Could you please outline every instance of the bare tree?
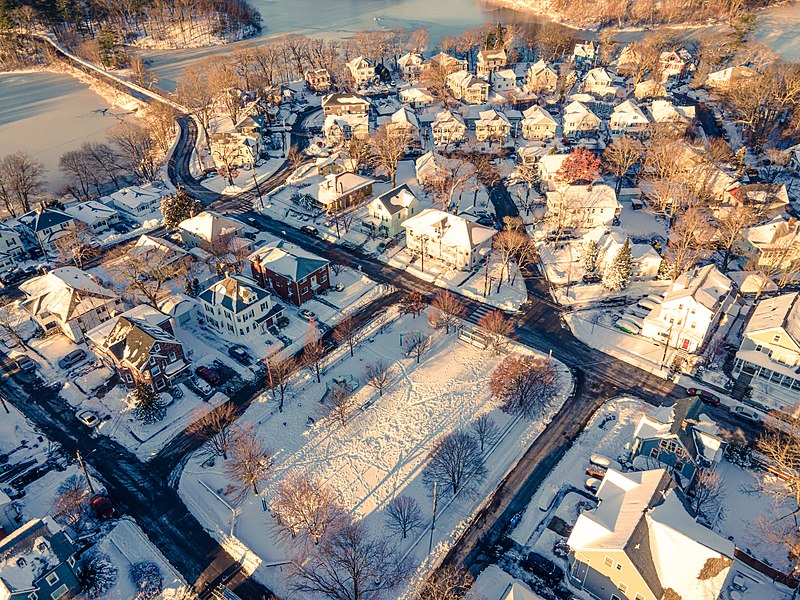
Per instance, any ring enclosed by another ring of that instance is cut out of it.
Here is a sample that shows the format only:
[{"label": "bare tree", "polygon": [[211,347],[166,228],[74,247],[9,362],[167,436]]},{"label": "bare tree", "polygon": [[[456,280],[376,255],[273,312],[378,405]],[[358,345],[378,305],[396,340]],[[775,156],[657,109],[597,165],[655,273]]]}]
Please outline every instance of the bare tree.
[{"label": "bare tree", "polygon": [[333,334],[335,340],[341,344],[346,344],[349,349],[351,358],[354,356],[354,348],[358,340],[358,335],[359,327],[356,321],[352,316],[348,315],[339,322],[334,329]]},{"label": "bare tree", "polygon": [[323,596],[336,600],[376,600],[387,590],[393,589],[407,580],[409,569],[407,563],[400,558],[393,547],[383,538],[374,539],[369,536],[364,526],[357,522],[350,522],[325,537],[322,542],[300,566],[291,566],[292,578],[291,587],[298,592]]},{"label": "bare tree", "polygon": [[423,472],[424,481],[429,485],[438,482],[440,490],[444,493],[454,495],[462,491],[467,494],[474,493],[486,477],[486,470],[483,464],[482,452],[478,441],[471,435],[463,431],[456,431],[442,437],[435,442],[430,453],[430,459]]},{"label": "bare tree", "polygon": [[418,502],[413,497],[406,495],[397,495],[387,505],[385,509],[387,528],[404,539],[416,529],[422,526],[423,522],[422,512]]},{"label": "bare tree", "polygon": [[757,223],[758,219],[756,213],[751,206],[743,204],[731,207],[725,207],[722,214],[715,220],[716,230],[716,247],[722,254],[722,272],[727,273],[731,261],[735,255],[736,249],[743,240],[746,230]]},{"label": "bare tree", "polygon": [[379,392],[380,397],[389,384],[391,375],[391,367],[389,363],[383,359],[379,359],[374,362],[368,363],[364,370],[364,378],[367,384],[374,388]]},{"label": "bare tree", "polygon": [[201,61],[194,64],[189,64],[185,70],[183,76],[177,81],[177,95],[179,102],[189,110],[199,122],[208,144],[210,124],[213,113],[215,91],[209,82],[209,67],[207,62]]},{"label": "bare tree", "polygon": [[95,236],[87,224],[82,221],[76,220],[72,220],[64,229],[59,232],[57,237],[54,242],[59,258],[64,261],[72,261],[78,268],[82,268],[84,261],[95,253],[92,245],[95,241]]},{"label": "bare tree", "polygon": [[700,469],[696,475],[689,497],[692,508],[698,516],[703,519],[706,523],[710,524],[714,515],[719,509],[722,502],[726,498],[726,493],[724,480],[718,471],[707,469]]},{"label": "bare tree", "polygon": [[474,583],[474,579],[471,574],[462,567],[453,565],[446,565],[437,569],[426,579],[418,593],[419,600],[470,600],[470,589]]},{"label": "bare tree", "polygon": [[357,402],[352,390],[346,381],[334,382],[327,397],[331,405],[328,414],[333,420],[339,423],[342,427],[346,426],[347,421],[357,407]]},{"label": "bare tree", "polygon": [[45,167],[43,163],[25,151],[18,151],[3,158],[0,162],[0,179],[4,188],[8,189],[6,193],[11,197],[18,208],[24,213],[30,211],[31,201],[37,197],[45,191],[45,182],[44,177]]},{"label": "bare tree", "polygon": [[67,478],[59,487],[59,494],[54,501],[53,506],[54,515],[68,525],[78,530],[83,529],[84,523],[88,513],[88,504],[87,500],[89,495],[85,480],[81,476],[74,474]]},{"label": "bare tree", "polygon": [[325,355],[325,349],[320,338],[318,328],[315,322],[311,321],[307,330],[305,340],[305,344],[302,355],[302,363],[316,375],[317,383],[321,383],[321,368]]},{"label": "bare tree", "polygon": [[105,263],[108,271],[113,279],[125,287],[125,290],[136,298],[156,307],[167,282],[186,274],[188,269],[186,260],[176,258],[172,251],[166,248],[155,245],[152,246],[139,246],[131,249],[118,251],[115,257]]},{"label": "bare tree", "polygon": [[547,404],[555,395],[558,389],[558,374],[554,364],[549,359],[536,356],[520,355],[510,355],[493,372],[490,387],[494,398],[501,403],[501,409],[509,414],[532,418],[538,415]]},{"label": "bare tree", "polygon": [[64,153],[59,160],[59,168],[69,179],[69,189],[73,196],[78,200],[88,200],[91,196],[91,190],[93,183],[96,194],[99,194],[99,181],[96,176],[96,172],[83,152],[78,148]]},{"label": "bare tree", "polygon": [[19,332],[19,328],[29,317],[28,313],[23,310],[17,302],[13,302],[6,296],[0,299],[0,328],[0,329],[9,335],[20,348],[28,348],[26,341],[21,336]]},{"label": "bare tree", "polygon": [[492,348],[497,356],[507,348],[510,341],[509,337],[514,331],[514,325],[501,310],[493,310],[480,318],[476,324],[485,332],[487,340],[487,349]]},{"label": "bare tree", "polygon": [[701,206],[691,206],[680,213],[671,228],[666,254],[667,259],[671,269],[671,277],[673,281],[682,273],[695,266],[699,260],[707,256],[714,242],[715,230],[712,224],[712,217],[709,210]]},{"label": "bare tree", "polygon": [[487,414],[483,414],[471,423],[471,427],[480,444],[480,449],[482,453],[486,446],[492,445],[499,436],[500,432],[494,419]]},{"label": "bare tree", "polygon": [[511,277],[511,272],[510,263],[520,250],[528,241],[528,237],[523,231],[514,229],[505,229],[494,236],[492,241],[494,251],[500,260],[501,266],[501,270],[498,279],[497,292],[499,293],[504,276],[510,281]]},{"label": "bare tree", "polygon": [[454,327],[466,316],[466,309],[464,305],[453,293],[448,290],[441,290],[436,295],[430,306],[437,312],[433,315],[432,320],[440,326],[444,325],[447,334],[449,334],[451,326]]},{"label": "bare tree", "polygon": [[606,169],[616,177],[615,193],[619,194],[622,184],[624,176],[635,166],[643,160],[644,152],[644,147],[639,141],[624,134],[610,143],[603,152],[602,159]]},{"label": "bare tree", "polygon": [[419,364],[423,355],[430,349],[432,342],[431,337],[420,332],[407,332],[404,344],[404,350],[407,356],[414,356],[416,359],[416,363]]},{"label": "bare tree", "polygon": [[403,295],[399,302],[399,308],[400,314],[411,314],[414,319],[425,309],[426,303],[424,296],[419,291],[413,290]]},{"label": "bare tree", "polygon": [[392,187],[395,187],[395,179],[398,163],[403,158],[408,141],[407,136],[396,135],[388,130],[386,125],[381,125],[371,139],[372,148],[375,154],[375,161],[377,166],[388,174],[390,178]]},{"label": "bare tree", "polygon": [[373,161],[372,147],[369,140],[353,136],[347,143],[345,150],[354,172],[358,173],[363,169],[369,166]]},{"label": "bare tree", "polygon": [[236,427],[234,423],[237,415],[235,407],[230,401],[210,411],[206,410],[194,420],[192,424],[187,427],[187,433],[205,442],[200,452],[211,457],[221,456],[223,460],[227,460],[230,449],[236,437]]},{"label": "bare tree", "polygon": [[340,526],[344,519],[344,512],[338,502],[335,494],[329,486],[307,475],[290,475],[278,484],[272,504],[271,509],[277,516],[279,525],[293,538],[303,532],[307,533],[314,545],[318,545],[326,534]]},{"label": "bare tree", "polygon": [[297,367],[297,362],[292,356],[284,359],[278,358],[268,359],[267,366],[269,379],[273,392],[277,389],[278,393],[276,394],[279,398],[279,412],[282,412],[286,394],[290,387],[291,377]]},{"label": "bare tree", "polygon": [[258,496],[260,484],[269,476],[274,464],[273,452],[266,448],[252,425],[240,427],[231,441],[229,449],[230,458],[225,466],[226,475],[233,481],[232,490],[234,502],[239,503],[243,502],[251,492]]},{"label": "bare tree", "polygon": [[114,141],[119,150],[127,169],[140,181],[152,181],[156,174],[156,162],[152,139],[149,132],[145,127],[129,122],[124,122],[111,129],[108,134],[110,139]]}]

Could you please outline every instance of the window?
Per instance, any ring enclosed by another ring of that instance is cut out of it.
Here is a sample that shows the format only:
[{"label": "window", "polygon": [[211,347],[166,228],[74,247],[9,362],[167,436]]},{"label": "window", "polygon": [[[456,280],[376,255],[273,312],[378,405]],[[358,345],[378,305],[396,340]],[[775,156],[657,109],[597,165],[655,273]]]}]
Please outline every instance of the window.
[{"label": "window", "polygon": [[156,376],[160,374],[161,372],[159,365],[155,364],[150,370],[152,376]]},{"label": "window", "polygon": [[642,594],[638,593],[637,593],[634,600],[645,600],[644,596]]},{"label": "window", "polygon": [[781,334],[775,334],[773,338],[773,342],[779,342],[781,339]]},{"label": "window", "polygon": [[49,585],[55,585],[59,580],[58,574],[54,572],[46,576],[46,580]]},{"label": "window", "polygon": [[170,352],[169,355],[169,362],[171,363],[176,361],[177,356],[175,352]]},{"label": "window", "polygon": [[756,344],[755,349],[756,352],[761,352],[763,348],[763,345],[759,343],[760,344]]},{"label": "window", "polygon": [[125,378],[126,382],[131,383],[133,382],[133,378],[130,373],[125,373]]},{"label": "window", "polygon": [[160,350],[160,345],[157,343],[153,345],[152,350],[154,353],[158,353]]},{"label": "window", "polygon": [[158,379],[156,383],[156,389],[159,390],[163,389],[165,387],[165,383],[164,379]]},{"label": "window", "polygon": [[623,593],[623,594],[627,592],[627,585],[621,582],[620,582],[618,586],[619,591]]},{"label": "window", "polygon": [[63,584],[51,593],[51,599],[56,600],[67,595],[68,592],[68,588],[66,584]]},{"label": "window", "polygon": [[[616,568],[617,571],[621,571],[623,567],[623,564],[621,563],[617,563]],[[622,591],[624,591],[623,589]]]},{"label": "window", "polygon": [[612,567],[614,563],[613,559],[611,557],[607,556],[605,556],[604,560],[604,564],[605,566]]}]

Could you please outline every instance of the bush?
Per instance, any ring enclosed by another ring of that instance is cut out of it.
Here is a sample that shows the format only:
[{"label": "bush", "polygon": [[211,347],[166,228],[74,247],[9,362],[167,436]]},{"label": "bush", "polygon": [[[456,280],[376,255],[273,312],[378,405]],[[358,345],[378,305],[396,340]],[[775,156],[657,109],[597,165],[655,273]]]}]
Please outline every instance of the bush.
[{"label": "bush", "polygon": [[134,600],[150,600],[159,596],[163,589],[163,577],[159,567],[156,563],[149,561],[141,561],[131,565],[129,569],[129,577],[131,581],[135,586],[137,590]]},{"label": "bush", "polygon": [[702,581],[715,578],[726,569],[731,566],[732,562],[730,558],[719,556],[721,557],[714,557],[707,559],[697,578]]},{"label": "bush", "polygon": [[88,598],[97,598],[104,597],[117,580],[118,573],[118,569],[111,561],[107,554],[97,552],[92,554],[86,555],[81,562],[79,573],[79,583],[82,589]]}]

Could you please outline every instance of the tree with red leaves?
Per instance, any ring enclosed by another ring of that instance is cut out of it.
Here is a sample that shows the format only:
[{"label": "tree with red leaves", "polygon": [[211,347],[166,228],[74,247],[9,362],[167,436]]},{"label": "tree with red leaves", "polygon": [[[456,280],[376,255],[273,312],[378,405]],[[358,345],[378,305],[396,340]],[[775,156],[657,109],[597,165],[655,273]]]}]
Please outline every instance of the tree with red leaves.
[{"label": "tree with red leaves", "polygon": [[556,175],[560,181],[569,184],[574,184],[580,182],[584,182],[591,183],[597,178],[600,172],[601,160],[594,153],[585,148],[579,147],[572,151],[567,157],[562,164]]}]

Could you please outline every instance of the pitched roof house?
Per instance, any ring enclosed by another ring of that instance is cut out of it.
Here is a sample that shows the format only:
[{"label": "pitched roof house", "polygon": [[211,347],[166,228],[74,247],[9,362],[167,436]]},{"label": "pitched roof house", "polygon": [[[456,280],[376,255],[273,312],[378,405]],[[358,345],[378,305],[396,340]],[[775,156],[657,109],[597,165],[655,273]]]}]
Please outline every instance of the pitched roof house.
[{"label": "pitched roof house", "polygon": [[787,218],[781,215],[765,223],[746,229],[745,238],[748,248],[758,252],[758,265],[770,266],[777,269],[787,269],[800,260],[800,221],[794,218]]},{"label": "pitched roof house", "polygon": [[647,79],[637,84],[634,88],[634,95],[637,100],[643,100],[649,98],[663,98],[667,96],[666,88],[660,83],[652,79]]},{"label": "pitched roof house", "polygon": [[330,146],[336,146],[352,139],[368,139],[370,135],[369,120],[368,115],[364,114],[354,114],[334,115],[332,114],[325,117],[322,129],[326,142]]},{"label": "pitched roof house", "polygon": [[456,98],[470,104],[480,104],[484,103],[488,100],[489,84],[485,81],[471,74],[465,70],[450,73],[447,77],[446,84]]},{"label": "pitched roof house", "polygon": [[369,59],[362,56],[359,56],[346,63],[351,76],[355,82],[357,86],[362,86],[370,83],[376,78],[376,71],[374,63]]},{"label": "pitched roof house", "polygon": [[555,137],[557,128],[557,123],[547,110],[537,105],[530,107],[523,112],[522,129],[522,134],[525,139],[532,140],[540,140],[551,139]]},{"label": "pitched roof house", "polygon": [[470,269],[477,265],[490,251],[492,238],[497,231],[437,209],[428,208],[403,222],[402,226],[406,231],[406,244],[409,251],[433,258],[455,269]]},{"label": "pitched roof house", "polygon": [[413,108],[417,108],[429,106],[435,102],[435,98],[427,89],[419,87],[409,87],[401,90],[399,95],[401,100],[404,104],[407,104]]},{"label": "pitched roof house", "polygon": [[415,81],[419,79],[420,74],[424,68],[424,60],[421,54],[409,52],[400,57],[397,61],[397,65],[404,77],[408,81]]},{"label": "pitched roof house", "polygon": [[362,223],[361,227],[365,232],[386,237],[393,237],[402,231],[401,223],[419,212],[420,205],[419,201],[407,184],[403,184],[373,199],[368,206],[368,216]]},{"label": "pitched roof house", "polygon": [[490,50],[486,49],[479,51],[476,66],[476,72],[479,77],[487,78],[492,73],[501,69],[507,65],[508,55],[504,48]]},{"label": "pitched roof house", "polygon": [[375,180],[352,172],[342,172],[328,175],[319,185],[317,201],[322,208],[329,209],[342,207],[368,197],[372,194],[372,190]]},{"label": "pitched roof house", "polygon": [[239,237],[245,230],[245,224],[212,211],[204,211],[179,223],[178,228],[181,238],[186,246],[192,248],[199,247],[209,251],[220,245],[227,245],[234,239]]},{"label": "pitched roof house", "polygon": [[26,253],[22,242],[22,238],[19,232],[5,223],[0,223],[0,270],[14,265],[20,260],[22,260]]},{"label": "pitched roof house", "polygon": [[284,242],[277,242],[258,249],[249,258],[253,277],[263,288],[271,290],[283,299],[298,306],[311,299],[316,294],[330,288],[330,280],[329,261]]},{"label": "pitched roof house", "polygon": [[167,189],[161,185],[152,183],[140,186],[132,186],[124,188],[112,193],[107,197],[101,198],[102,201],[110,200],[111,204],[118,208],[136,216],[147,215],[160,210],[161,198],[169,193]]},{"label": "pitched roof house", "polygon": [[224,279],[215,283],[198,295],[203,314],[209,324],[222,336],[233,341],[266,333],[269,328],[274,326],[282,315],[283,307],[273,301],[271,295],[253,279],[242,275],[233,275],[227,274]]},{"label": "pitched roof house", "polygon": [[431,150],[416,159],[415,166],[416,180],[422,185],[443,176],[446,172],[441,163],[441,156],[436,154]]},{"label": "pitched roof house", "polygon": [[598,96],[615,96],[619,88],[612,85],[613,79],[605,68],[599,67],[588,71],[582,80],[581,87],[582,91]]},{"label": "pitched roof house", "polygon": [[308,88],[312,91],[319,93],[328,91],[331,86],[331,77],[329,71],[326,69],[322,68],[318,69],[307,70],[304,74],[304,79]]},{"label": "pitched roof house", "polygon": [[622,208],[612,187],[605,184],[591,185],[578,184],[561,186],[557,191],[549,191],[546,195],[547,217],[556,221],[563,227],[584,228],[593,228],[599,225],[611,225],[616,217],[621,213]]},{"label": "pitched roof house", "polygon": [[640,135],[644,133],[649,123],[649,119],[634,100],[628,99],[615,107],[609,121],[609,128],[612,136],[631,135]]},{"label": "pitched roof house", "polygon": [[82,202],[74,203],[65,207],[64,211],[75,219],[84,223],[93,233],[99,233],[108,230],[111,226],[119,221],[119,214],[115,209],[93,200]]},{"label": "pitched roof house", "polygon": [[[681,598],[685,600],[716,600],[722,591],[734,554],[733,542],[698,524],[687,511],[667,471],[662,469],[624,473],[609,468],[597,492],[599,503],[596,508],[581,513],[568,539],[571,583],[601,599],[660,600],[667,598]],[[708,564],[722,564],[710,578],[701,573]]]},{"label": "pitched roof house", "polygon": [[431,68],[435,69],[447,75],[459,71],[467,69],[467,61],[458,59],[444,52],[440,52],[440,53],[432,57],[429,62]]},{"label": "pitched roof house", "polygon": [[434,146],[445,146],[463,141],[466,131],[466,126],[462,118],[458,115],[453,113],[448,109],[444,109],[437,113],[431,124],[432,135]]},{"label": "pitched roof house", "polygon": [[122,302],[117,292],[103,287],[90,275],[75,267],[68,266],[56,269],[39,277],[35,277],[21,284],[19,289],[27,296],[20,303],[33,317],[46,332],[58,327],[67,337],[77,342],[82,341],[85,332],[108,320],[119,312]]},{"label": "pitched roof house", "polygon": [[420,125],[415,111],[410,107],[402,106],[385,121],[385,125],[388,135],[395,136],[408,140],[408,146],[414,146],[419,145],[420,141]]},{"label": "pitched roof house", "polygon": [[18,218],[19,223],[33,235],[44,253],[48,254],[57,252],[56,242],[75,221],[74,217],[58,209],[47,207],[41,207],[23,215]]},{"label": "pitched roof house", "polygon": [[529,66],[526,76],[526,86],[531,92],[538,93],[553,93],[557,87],[558,79],[558,75],[554,69],[547,64],[544,60],[540,60]]},{"label": "pitched roof house", "polygon": [[582,103],[578,101],[573,101],[564,108],[563,119],[563,132],[565,136],[577,139],[584,137],[595,137],[599,132],[601,119],[590,110]]},{"label": "pitched roof house", "polygon": [[511,129],[511,125],[504,113],[491,109],[484,111],[480,111],[480,117],[475,124],[475,133],[477,142],[486,142],[486,147],[490,148],[496,143],[501,147],[509,137]]},{"label": "pitched roof house", "polygon": [[325,115],[364,114],[368,114],[371,106],[370,102],[365,98],[356,94],[346,93],[332,93],[323,97],[321,101],[321,106]]}]

